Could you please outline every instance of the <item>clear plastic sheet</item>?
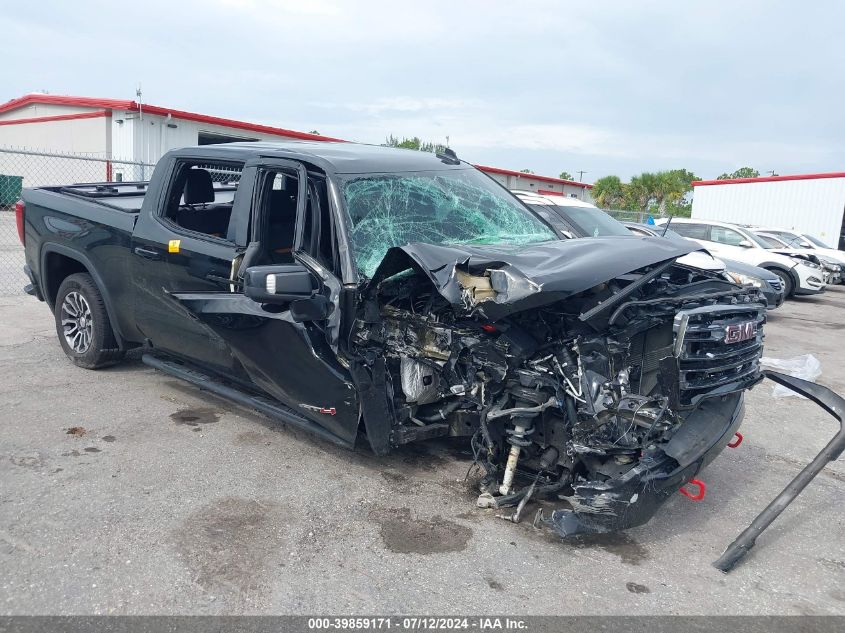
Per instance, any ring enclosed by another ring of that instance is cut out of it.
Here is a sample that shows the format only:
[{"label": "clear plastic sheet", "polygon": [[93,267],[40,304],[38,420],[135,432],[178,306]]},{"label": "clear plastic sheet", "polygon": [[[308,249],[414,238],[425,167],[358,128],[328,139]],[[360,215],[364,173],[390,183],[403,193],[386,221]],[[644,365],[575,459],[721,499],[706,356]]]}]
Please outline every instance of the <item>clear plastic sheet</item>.
[{"label": "clear plastic sheet", "polygon": [[359,271],[370,278],[389,248],[416,242],[440,245],[471,244],[508,244],[517,245],[556,239],[551,230],[503,192],[497,190],[498,185],[472,170],[368,176],[352,179],[345,183],[344,194],[351,227],[350,240]]},{"label": "clear plastic sheet", "polygon": [[[761,363],[766,369],[770,369],[782,372],[801,379],[813,382],[821,375],[821,366],[819,360],[811,354],[807,354],[787,359],[778,359],[765,357],[761,358]],[[774,398],[794,397],[803,398],[805,397],[779,384],[773,388],[772,394]]]}]

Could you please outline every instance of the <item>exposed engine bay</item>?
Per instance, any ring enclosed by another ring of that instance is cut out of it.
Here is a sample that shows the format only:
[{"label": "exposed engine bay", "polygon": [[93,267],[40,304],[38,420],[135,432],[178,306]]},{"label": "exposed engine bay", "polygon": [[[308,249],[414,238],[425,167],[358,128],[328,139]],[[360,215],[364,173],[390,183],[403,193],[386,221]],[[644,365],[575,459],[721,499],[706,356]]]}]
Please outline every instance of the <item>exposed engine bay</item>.
[{"label": "exposed engine bay", "polygon": [[479,507],[517,507],[512,517],[517,522],[529,499],[559,501],[570,506],[534,519],[563,535],[617,530],[647,522],[659,505],[724,448],[742,419],[742,391],[759,382],[766,299],[755,288],[738,286],[718,274],[682,266],[671,259],[653,263],[576,292],[546,292],[543,285],[514,265],[469,259],[434,271],[418,259],[393,257],[394,263],[375,281],[349,334],[349,348],[374,372],[382,371],[391,421],[390,442],[393,446],[439,436],[466,436],[481,472],[478,502]]}]

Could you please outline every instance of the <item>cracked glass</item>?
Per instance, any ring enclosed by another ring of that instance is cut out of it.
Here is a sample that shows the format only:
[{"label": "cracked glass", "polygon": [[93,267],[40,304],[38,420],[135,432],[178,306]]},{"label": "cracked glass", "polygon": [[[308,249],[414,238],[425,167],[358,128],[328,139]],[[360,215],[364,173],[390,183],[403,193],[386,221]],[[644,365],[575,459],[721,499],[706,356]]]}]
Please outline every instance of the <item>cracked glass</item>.
[{"label": "cracked glass", "polygon": [[370,175],[358,177],[348,177],[341,183],[350,226],[349,238],[358,269],[364,276],[371,277],[389,248],[417,242],[440,245],[476,244],[519,245],[557,239],[552,230],[488,177],[472,169]]}]

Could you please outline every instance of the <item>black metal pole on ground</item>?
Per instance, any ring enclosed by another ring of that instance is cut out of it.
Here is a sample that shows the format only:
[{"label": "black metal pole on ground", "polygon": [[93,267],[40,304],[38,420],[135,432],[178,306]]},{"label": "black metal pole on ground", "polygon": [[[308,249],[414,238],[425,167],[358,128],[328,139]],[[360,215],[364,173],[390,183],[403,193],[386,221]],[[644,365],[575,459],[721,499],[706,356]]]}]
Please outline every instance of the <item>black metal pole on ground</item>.
[{"label": "black metal pole on ground", "polygon": [[823,469],[828,463],[837,459],[845,449],[845,425],[842,420],[845,415],[845,399],[823,386],[776,372],[766,371],[764,375],[776,382],[805,396],[826,410],[840,422],[840,431],[821,451],[754,520],[748,528],[742,532],[713,565],[724,572],[730,571],[754,545],[757,538],[786,508],[799,494]]}]

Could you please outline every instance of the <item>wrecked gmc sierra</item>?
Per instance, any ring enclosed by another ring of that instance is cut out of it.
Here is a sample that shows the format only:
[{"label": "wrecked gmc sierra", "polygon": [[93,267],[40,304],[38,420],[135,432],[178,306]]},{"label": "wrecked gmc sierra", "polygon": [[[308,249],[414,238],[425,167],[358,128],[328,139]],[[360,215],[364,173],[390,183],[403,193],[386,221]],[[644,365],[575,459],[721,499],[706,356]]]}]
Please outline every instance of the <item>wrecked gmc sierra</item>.
[{"label": "wrecked gmc sierra", "polygon": [[650,237],[619,236],[561,241],[547,224],[501,186],[448,150],[442,155],[336,142],[254,143],[178,149],[162,157],[150,182],[98,183],[27,189],[17,208],[19,233],[25,245],[29,291],[54,309],[59,340],[68,357],[80,367],[97,368],[117,362],[129,348],[144,347],[143,362],[335,443],[352,448],[360,434],[378,455],[407,443],[443,436],[465,437],[482,472],[479,507],[516,507],[516,518],[530,498],[552,500],[563,507],[535,520],[562,535],[619,530],[647,522],[665,499],[685,485],[732,440],[743,416],[743,393],[764,378],[759,365],[767,303],[755,287],[737,285],[720,272],[697,269],[677,261],[699,246]]}]

